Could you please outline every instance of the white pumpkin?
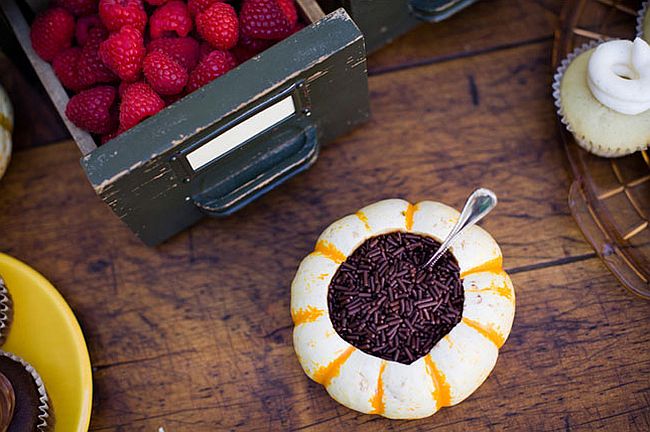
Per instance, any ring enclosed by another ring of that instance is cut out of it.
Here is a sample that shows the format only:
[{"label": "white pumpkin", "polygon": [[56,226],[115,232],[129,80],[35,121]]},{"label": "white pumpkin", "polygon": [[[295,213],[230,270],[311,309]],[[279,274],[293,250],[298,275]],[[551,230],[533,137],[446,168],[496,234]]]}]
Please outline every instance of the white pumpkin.
[{"label": "white pumpkin", "polygon": [[11,134],[13,130],[13,111],[11,103],[7,94],[4,89],[0,85],[0,179],[4,175],[11,156],[12,144]]},{"label": "white pumpkin", "polygon": [[358,246],[371,237],[395,231],[411,232],[443,241],[458,219],[459,212],[441,203],[426,201],[414,205],[397,198],[375,203],[330,225],[319,238],[314,251],[303,260],[292,283],[291,312],[294,324],[294,348],[303,369],[310,378],[323,385],[335,400],[352,409],[365,413],[376,414],[395,419],[410,419],[430,416],[443,407],[457,404],[474,392],[484,381],[495,366],[499,349],[510,334],[515,312],[515,293],[509,276],[503,271],[501,251],[494,239],[479,226],[471,227],[455,240],[450,249],[460,267],[465,297],[461,321],[423,357],[408,365],[375,357],[352,346],[337,334],[330,319],[328,309],[328,287],[339,266]]}]

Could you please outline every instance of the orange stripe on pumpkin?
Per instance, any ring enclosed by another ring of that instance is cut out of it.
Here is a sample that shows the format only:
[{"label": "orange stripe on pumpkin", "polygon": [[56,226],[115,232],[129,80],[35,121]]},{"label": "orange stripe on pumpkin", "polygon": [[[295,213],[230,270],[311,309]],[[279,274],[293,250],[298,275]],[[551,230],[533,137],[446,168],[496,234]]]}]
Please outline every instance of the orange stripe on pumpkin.
[{"label": "orange stripe on pumpkin", "polygon": [[412,230],[413,225],[414,221],[414,214],[417,209],[417,204],[415,205],[409,203],[405,213],[405,226],[408,231]]},{"label": "orange stripe on pumpkin", "polygon": [[362,221],[367,231],[372,231],[371,226],[370,226],[368,217],[363,212],[359,211],[355,214],[356,217]]},{"label": "orange stripe on pumpkin", "polygon": [[384,393],[383,379],[382,376],[384,372],[387,362],[384,360],[382,360],[379,371],[377,385],[377,390],[373,397],[371,398],[370,402],[373,409],[371,413],[374,414],[383,414],[385,410],[385,403],[383,399]]},{"label": "orange stripe on pumpkin", "polygon": [[291,310],[292,319],[295,326],[298,326],[302,324],[316,321],[320,317],[324,314],[324,311],[316,308],[312,306],[310,306],[305,309],[299,309],[295,311]]},{"label": "orange stripe on pumpkin", "polygon": [[424,358],[427,372],[431,378],[434,386],[433,397],[436,402],[436,409],[451,405],[451,392],[449,383],[447,383],[445,375],[438,369],[430,355],[426,355]]},{"label": "orange stripe on pumpkin", "polygon": [[503,271],[503,259],[501,255],[482,264],[475,267],[462,272],[460,277],[463,278],[470,274],[485,272],[499,273]]},{"label": "orange stripe on pumpkin", "polygon": [[319,368],[314,372],[313,380],[322,385],[327,387],[333,378],[337,376],[340,372],[340,369],[354,351],[356,349],[352,346],[350,346],[338,357],[327,365]]},{"label": "orange stripe on pumpkin", "polygon": [[497,331],[491,326],[487,326],[466,317],[463,317],[462,320],[466,325],[474,329],[486,338],[495,344],[497,348],[501,348],[505,342],[505,338]]},{"label": "orange stripe on pumpkin", "polygon": [[[514,300],[514,292],[506,281],[501,285],[495,284],[493,280],[489,287],[481,288],[469,288],[465,289],[465,292],[492,292],[498,295],[506,298],[510,300]],[[507,277],[507,274],[502,271],[497,274],[500,276]]]},{"label": "orange stripe on pumpkin", "polygon": [[314,252],[322,255],[330,259],[336,263],[340,264],[346,260],[346,256],[332,244],[329,241],[321,240],[317,242]]}]

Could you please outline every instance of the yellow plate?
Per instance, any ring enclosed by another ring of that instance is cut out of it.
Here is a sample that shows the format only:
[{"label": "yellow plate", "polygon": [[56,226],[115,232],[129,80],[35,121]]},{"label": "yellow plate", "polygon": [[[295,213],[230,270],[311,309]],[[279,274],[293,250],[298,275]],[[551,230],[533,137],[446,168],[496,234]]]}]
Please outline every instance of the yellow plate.
[{"label": "yellow plate", "polygon": [[27,265],[0,252],[0,274],[5,281],[14,303],[14,317],[7,341],[2,349],[16,354],[31,364],[42,377],[55,412],[56,418],[54,432],[86,432],[89,426],[92,402],[92,380],[90,360],[82,332],[73,313],[61,295],[44,277]]}]

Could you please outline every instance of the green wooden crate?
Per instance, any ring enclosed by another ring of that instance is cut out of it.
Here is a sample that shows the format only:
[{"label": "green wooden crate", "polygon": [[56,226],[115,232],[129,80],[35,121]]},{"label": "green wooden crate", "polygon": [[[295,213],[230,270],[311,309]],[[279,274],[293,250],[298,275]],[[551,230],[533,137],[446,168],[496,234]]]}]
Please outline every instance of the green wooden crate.
[{"label": "green wooden crate", "polygon": [[366,60],[363,36],[346,11],[340,8],[326,16],[313,0],[298,1],[304,19],[312,24],[303,29],[105,144],[97,147],[91,137],[67,121],[64,114],[67,95],[49,66],[34,54],[30,44],[28,25],[13,0],[8,0],[2,7],[20,42],[82,152],[81,163],[95,191],[110,207],[146,244],[155,245],[191,225],[206,215],[218,217],[229,215],[284,181],[311,166],[315,161],[321,146],[365,121],[369,116]]}]

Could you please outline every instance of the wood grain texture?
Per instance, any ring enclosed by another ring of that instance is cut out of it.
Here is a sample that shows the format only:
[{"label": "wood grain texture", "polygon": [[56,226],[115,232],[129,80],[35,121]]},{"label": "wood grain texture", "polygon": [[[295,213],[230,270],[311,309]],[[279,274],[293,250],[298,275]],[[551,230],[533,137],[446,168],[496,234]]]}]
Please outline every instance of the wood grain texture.
[{"label": "wood grain texture", "polygon": [[401,37],[369,58],[368,65],[370,75],[422,64],[432,63],[454,58],[459,58],[519,45],[541,40],[552,40],[553,32],[557,24],[562,2],[553,0],[481,0],[441,23],[435,24],[425,23]]},{"label": "wood grain texture", "polygon": [[[283,430],[540,430],[585,430],[644,431],[650,429],[650,317],[647,304],[629,295],[606,270],[583,239],[566,205],[569,176],[558,137],[550,93],[550,40],[544,40],[370,77],[372,122],[324,148],[317,165],[227,220],[206,220],[155,249],[144,247],[96,196],[79,166],[79,153],[72,141],[17,153],[0,185],[0,249],[29,263],[51,280],[72,306],[86,335],[94,368],[95,398],[91,431],[146,431]],[[355,413],[337,404],[303,373],[292,349],[289,286],[299,262],[313,247],[317,236],[330,222],[376,200],[396,196],[415,201],[432,198],[459,207],[466,195],[478,184],[493,188],[501,199],[498,207],[483,224],[500,243],[517,292],[518,308],[512,333],[502,350],[494,372],[476,393],[457,407],[446,408],[427,420],[400,422]],[[446,35],[455,35],[455,29],[448,26]],[[455,43],[443,37],[440,45]],[[494,2],[507,10],[507,2]]]}]

